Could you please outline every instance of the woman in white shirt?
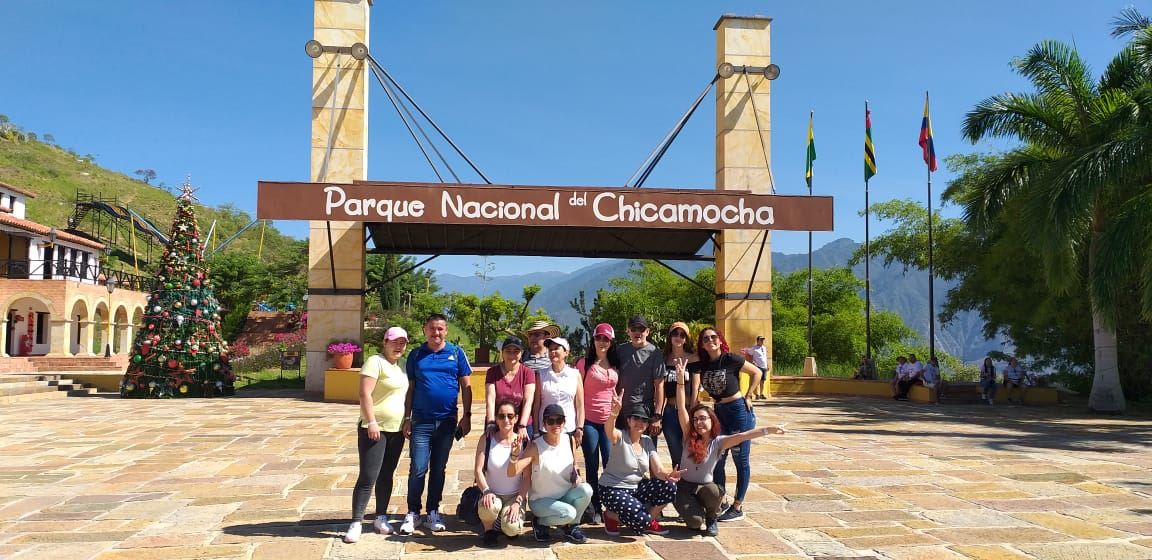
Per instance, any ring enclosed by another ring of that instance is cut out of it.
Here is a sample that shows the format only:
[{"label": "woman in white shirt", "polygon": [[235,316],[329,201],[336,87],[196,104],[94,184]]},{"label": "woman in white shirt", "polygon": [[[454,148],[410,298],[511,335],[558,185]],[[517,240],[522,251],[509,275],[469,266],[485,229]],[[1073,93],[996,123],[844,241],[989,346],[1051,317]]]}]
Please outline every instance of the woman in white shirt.
[{"label": "woman in white shirt", "polygon": [[539,412],[551,404],[556,404],[564,411],[566,420],[563,431],[574,436],[577,447],[581,445],[585,420],[582,376],[577,369],[565,364],[570,351],[570,346],[566,338],[554,337],[545,341],[551,362],[551,367],[537,371],[537,381],[536,390],[539,396],[533,403],[536,411],[537,426],[542,428],[543,415]]},{"label": "woman in white shirt", "polygon": [[551,541],[551,527],[563,527],[565,538],[569,541],[578,544],[586,543],[587,539],[579,525],[581,517],[591,502],[592,490],[589,484],[583,482],[575,465],[575,439],[564,433],[566,418],[564,410],[557,404],[549,404],[543,410],[541,426],[544,432],[529,445],[521,458],[518,446],[511,449],[512,457],[508,467],[508,476],[516,476],[530,467],[531,490],[529,496],[529,506],[535,516],[534,533],[536,541],[543,542]]},{"label": "woman in white shirt", "polygon": [[360,371],[358,445],[360,468],[353,495],[353,519],[344,537],[345,543],[356,543],[362,534],[362,519],[374,487],[376,496],[376,515],[373,525],[376,532],[387,536],[393,532],[387,521],[387,509],[392,490],[395,472],[404,444],[404,437],[401,430],[409,382],[406,373],[397,363],[406,349],[408,335],[402,327],[393,326],[385,332],[380,354],[370,356]]},{"label": "woman in white shirt", "polygon": [[523,475],[509,476],[508,467],[514,448],[518,454],[526,441],[515,428],[519,419],[516,403],[507,398],[496,404],[494,417],[497,428],[495,433],[488,432],[479,440],[476,451],[474,473],[476,486],[484,493],[478,505],[478,514],[483,528],[482,545],[486,547],[496,546],[501,531],[508,537],[517,537],[523,529],[523,515],[527,501],[528,483]]}]

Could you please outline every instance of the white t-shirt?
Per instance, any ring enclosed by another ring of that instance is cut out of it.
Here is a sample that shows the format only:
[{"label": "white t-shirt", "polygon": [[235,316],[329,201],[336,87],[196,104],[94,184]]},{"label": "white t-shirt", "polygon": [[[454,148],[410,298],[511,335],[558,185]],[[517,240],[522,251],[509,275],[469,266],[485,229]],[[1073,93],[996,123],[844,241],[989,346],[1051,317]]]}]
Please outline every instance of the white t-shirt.
[{"label": "white t-shirt", "polygon": [[767,369],[768,365],[767,356],[767,348],[762,345],[755,345],[746,349],[747,354],[751,356],[754,364],[758,367],[763,370]]},{"label": "white t-shirt", "polygon": [[544,408],[551,404],[559,404],[564,411],[565,415],[565,432],[570,433],[576,429],[576,416],[574,402],[580,374],[574,367],[566,366],[557,374],[551,366],[537,372],[538,376],[537,389],[539,393],[541,417],[536,419],[538,421],[537,426],[544,430],[545,426],[542,415]]},{"label": "white t-shirt", "polygon": [[923,373],[924,369],[924,363],[919,361],[914,362],[908,362],[906,365],[908,369],[908,377],[910,378]]}]

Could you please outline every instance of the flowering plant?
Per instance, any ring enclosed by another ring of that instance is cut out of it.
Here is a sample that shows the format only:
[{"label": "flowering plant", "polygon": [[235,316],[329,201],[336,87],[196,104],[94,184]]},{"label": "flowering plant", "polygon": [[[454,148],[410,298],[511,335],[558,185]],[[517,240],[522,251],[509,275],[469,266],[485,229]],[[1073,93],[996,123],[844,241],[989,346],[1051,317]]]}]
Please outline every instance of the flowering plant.
[{"label": "flowering plant", "polygon": [[327,352],[331,354],[352,353],[362,352],[362,348],[358,343],[349,341],[337,341],[330,343],[327,347]]}]

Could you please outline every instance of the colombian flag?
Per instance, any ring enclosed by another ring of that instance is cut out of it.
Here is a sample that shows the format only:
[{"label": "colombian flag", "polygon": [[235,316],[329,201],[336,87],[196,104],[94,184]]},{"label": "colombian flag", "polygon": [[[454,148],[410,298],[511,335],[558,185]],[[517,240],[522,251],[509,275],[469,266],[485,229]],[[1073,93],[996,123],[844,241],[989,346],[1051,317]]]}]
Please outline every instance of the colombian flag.
[{"label": "colombian flag", "polygon": [[934,150],[933,135],[929,111],[929,104],[928,95],[926,91],[923,119],[919,139],[919,144],[922,149],[924,160],[930,171],[937,171],[937,166],[936,155]]}]

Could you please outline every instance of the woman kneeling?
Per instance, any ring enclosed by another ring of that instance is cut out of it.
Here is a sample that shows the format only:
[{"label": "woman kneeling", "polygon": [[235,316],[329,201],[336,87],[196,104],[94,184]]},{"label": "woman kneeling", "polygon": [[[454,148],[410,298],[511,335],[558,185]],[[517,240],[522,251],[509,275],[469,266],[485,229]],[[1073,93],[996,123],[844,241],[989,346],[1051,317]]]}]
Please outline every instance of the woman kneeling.
[{"label": "woman kneeling", "polygon": [[685,368],[686,360],[679,358],[676,362],[677,375],[676,400],[678,416],[684,435],[684,450],[680,465],[684,470],[678,483],[674,506],[690,529],[703,531],[709,536],[718,536],[718,519],[722,493],[713,480],[713,470],[726,450],[754,438],[770,434],[783,434],[785,430],[774,426],[753,429],[729,435],[721,435],[720,423],[714,411],[705,404],[696,404],[690,411],[686,409],[684,384],[687,373]]},{"label": "woman kneeling", "polygon": [[649,533],[663,535],[669,533],[658,522],[660,513],[667,504],[671,503],[676,494],[676,483],[683,471],[664,471],[652,440],[646,433],[651,419],[643,406],[634,409],[627,421],[627,432],[622,432],[614,427],[621,408],[621,396],[613,395],[610,416],[605,425],[611,446],[610,458],[600,479],[600,495],[606,510],[605,521],[605,533],[617,537],[621,523],[639,534]]},{"label": "woman kneeling", "polygon": [[565,423],[565,411],[559,404],[550,404],[544,408],[541,423],[545,432],[528,446],[522,459],[517,448],[512,447],[512,457],[507,470],[509,476],[517,476],[531,465],[528,475],[530,482],[529,506],[535,515],[534,535],[537,541],[546,542],[551,541],[550,528],[563,526],[565,538],[569,541],[580,545],[588,540],[579,525],[584,512],[591,502],[592,492],[590,485],[582,481],[574,463],[575,441],[571,435],[564,433]]},{"label": "woman kneeling", "polygon": [[488,547],[496,546],[501,531],[510,538],[519,536],[523,528],[523,515],[528,486],[524,476],[509,476],[508,468],[513,452],[519,453],[525,442],[516,428],[518,417],[516,404],[509,398],[496,404],[494,417],[497,427],[495,433],[487,433],[479,440],[475,456],[475,483],[484,493],[478,505],[477,512],[483,527],[482,545]]}]

